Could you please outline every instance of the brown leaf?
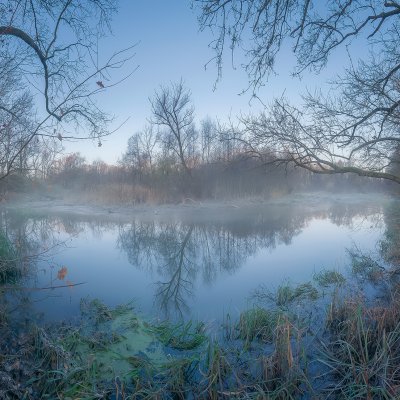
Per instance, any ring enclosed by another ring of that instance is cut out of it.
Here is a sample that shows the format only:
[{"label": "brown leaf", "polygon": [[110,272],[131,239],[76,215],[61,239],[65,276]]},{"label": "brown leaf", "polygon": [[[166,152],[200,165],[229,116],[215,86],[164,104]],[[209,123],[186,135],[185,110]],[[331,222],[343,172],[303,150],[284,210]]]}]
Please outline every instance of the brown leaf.
[{"label": "brown leaf", "polygon": [[64,280],[65,276],[66,276],[68,271],[67,267],[63,266],[65,267],[63,267],[59,270],[57,274],[57,278],[60,280]]}]

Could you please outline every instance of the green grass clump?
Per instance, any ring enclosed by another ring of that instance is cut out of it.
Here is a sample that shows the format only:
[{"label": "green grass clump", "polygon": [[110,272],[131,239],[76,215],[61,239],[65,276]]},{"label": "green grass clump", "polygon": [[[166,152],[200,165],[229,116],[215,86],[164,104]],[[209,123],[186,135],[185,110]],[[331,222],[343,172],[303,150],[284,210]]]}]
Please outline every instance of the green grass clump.
[{"label": "green grass clump", "polygon": [[392,232],[394,231],[386,232],[385,237],[378,243],[380,250],[380,252],[385,261],[394,265],[399,266],[400,264],[400,247],[397,245],[400,241],[400,236],[398,231]]},{"label": "green grass clump", "polygon": [[323,287],[327,287],[333,285],[339,286],[343,285],[346,281],[345,277],[338,271],[334,270],[322,270],[321,272],[315,273],[313,278],[319,285]]},{"label": "green grass clump", "polygon": [[206,342],[207,338],[204,331],[204,324],[200,323],[194,323],[190,321],[186,323],[172,324],[167,322],[157,325],[149,326],[150,331],[154,333],[160,341],[162,343],[167,346],[177,350],[192,350],[197,348]]},{"label": "green grass clump", "polygon": [[263,355],[260,360],[262,368],[262,378],[260,381],[260,386],[263,396],[259,398],[276,399],[297,399],[302,397],[306,389],[312,392],[311,386],[305,371],[305,367],[301,361],[301,355],[304,350],[301,345],[301,333],[286,315],[282,315],[277,324],[273,343],[274,351],[267,356]]},{"label": "green grass clump", "polygon": [[319,293],[317,289],[309,282],[295,286],[291,285],[289,282],[285,282],[285,283],[278,287],[276,291],[272,292],[267,288],[265,286],[261,286],[253,292],[251,297],[258,302],[271,302],[280,308],[286,308],[290,306],[294,301],[314,300],[318,299]]},{"label": "green grass clump", "polygon": [[275,330],[277,326],[281,313],[275,310],[269,310],[259,307],[255,307],[241,313],[237,326],[238,334],[238,338],[248,343],[256,339],[266,342],[271,342],[273,339]]},{"label": "green grass clump", "polygon": [[222,397],[219,395],[224,392],[230,393],[230,390],[226,390],[228,386],[228,377],[232,372],[232,368],[228,360],[226,351],[222,348],[219,343],[215,342],[209,343],[206,363],[207,369],[205,375],[207,383],[206,388],[204,391],[208,398],[217,400]]},{"label": "green grass clump", "polygon": [[294,287],[288,284],[281,285],[277,290],[275,296],[275,302],[277,306],[282,307],[286,307],[291,303],[297,300],[316,300],[319,296],[318,290],[309,282],[306,282],[308,283],[301,284]]}]

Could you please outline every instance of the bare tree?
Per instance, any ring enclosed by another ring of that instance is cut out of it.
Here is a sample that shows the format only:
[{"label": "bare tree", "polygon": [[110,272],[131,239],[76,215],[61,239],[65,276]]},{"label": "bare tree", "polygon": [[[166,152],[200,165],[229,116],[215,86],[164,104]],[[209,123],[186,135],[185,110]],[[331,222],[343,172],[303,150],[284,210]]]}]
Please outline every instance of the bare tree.
[{"label": "bare tree", "polygon": [[160,130],[160,139],[166,147],[173,151],[178,157],[183,168],[187,176],[191,178],[191,171],[188,162],[188,153],[193,142],[192,138],[195,133],[193,128],[194,114],[194,108],[191,102],[191,92],[185,88],[182,80],[178,83],[173,84],[169,87],[165,87],[161,86],[150,101],[152,109],[152,115],[151,122],[156,125],[164,129]]},{"label": "bare tree", "polygon": [[156,149],[157,144],[159,140],[157,132],[154,130],[152,125],[146,125],[142,130],[134,134],[128,140],[128,146],[126,151],[123,155],[121,161],[123,165],[127,167],[141,170],[144,169],[151,172],[153,168]]},{"label": "bare tree", "polygon": [[150,171],[152,171],[154,164],[154,160],[156,152],[156,147],[159,141],[158,133],[154,130],[152,125],[146,125],[143,129],[140,136],[140,142],[146,163]]},{"label": "bare tree", "polygon": [[18,83],[17,75],[14,70],[15,64],[13,59],[1,59],[0,62],[0,174],[6,173],[10,167],[13,160],[17,161],[18,167],[26,164],[25,153],[31,152],[29,148],[25,148],[24,152],[18,152],[29,134],[29,130],[33,128],[33,104],[32,97]]},{"label": "bare tree", "polygon": [[[1,80],[8,76],[17,76],[20,93],[7,102],[0,100],[0,107],[5,119],[18,121],[19,125],[25,128],[25,134],[18,146],[14,145],[6,166],[0,177],[4,177],[11,173],[18,157],[37,136],[55,138],[60,140],[92,138],[98,140],[109,133],[108,125],[112,118],[103,113],[97,106],[93,97],[111,85],[109,72],[113,69],[122,67],[126,61],[130,59],[129,49],[114,53],[108,60],[100,65],[97,49],[98,39],[109,30],[111,18],[116,9],[115,1],[97,0],[80,1],[76,0],[11,0],[0,5],[0,58],[7,68],[0,68]],[[29,124],[19,111],[25,102],[34,97],[39,100]],[[0,128],[0,136],[4,134],[4,123]]]},{"label": "bare tree", "polygon": [[194,5],[200,9],[199,23],[202,30],[209,29],[216,35],[215,40],[210,44],[215,52],[215,60],[221,73],[224,52],[228,50],[234,52],[243,48],[248,60],[244,65],[250,79],[250,86],[257,89],[273,70],[276,58],[285,40],[289,40],[298,62],[295,73],[300,73],[310,67],[318,70],[325,65],[332,51],[343,44],[347,44],[356,37],[363,36],[370,43],[375,42],[381,31],[389,31],[396,26],[396,20],[400,14],[400,3],[396,1],[366,0],[325,0],[321,1],[311,0],[276,0],[272,1],[258,0],[193,0]]},{"label": "bare tree", "polygon": [[309,68],[318,71],[326,65],[332,52],[340,46],[351,45],[351,41],[358,38],[370,54],[356,63],[352,59],[344,75],[333,83],[332,89],[326,97],[320,93],[306,94],[303,107],[293,107],[286,99],[278,99],[260,116],[243,118],[244,130],[247,135],[247,151],[262,157],[276,155],[275,162],[291,163],[318,173],[330,174],[351,172],[363,176],[388,179],[400,183],[400,176],[394,172],[393,165],[398,158],[400,105],[400,3],[396,1],[384,2],[377,0],[326,0],[321,3],[314,0],[279,0],[267,2],[260,0],[194,0],[201,7],[200,23],[202,28],[217,28],[216,40],[213,44],[219,69],[227,40],[232,51],[247,46],[248,62],[245,67],[249,77],[249,86],[255,91],[263,84],[274,67],[275,59],[285,39],[291,40],[293,50],[297,57],[296,75]]},{"label": "bare tree", "polygon": [[266,112],[254,117],[250,116],[242,120],[246,136],[247,151],[253,155],[260,157],[267,164],[293,164],[313,172],[322,174],[353,173],[357,175],[391,180],[400,184],[400,176],[393,172],[390,167],[394,162],[396,144],[399,139],[395,137],[391,138],[370,139],[364,135],[352,137],[350,132],[337,132],[331,117],[328,121],[321,120],[309,121],[302,111],[289,105],[284,99],[277,100]]},{"label": "bare tree", "polygon": [[55,167],[57,158],[62,152],[63,150],[61,143],[56,139],[50,139],[46,138],[46,140],[37,138],[33,141],[33,145],[28,147],[33,147],[34,152],[30,157],[29,164],[32,166],[27,169],[36,177],[38,177],[43,180],[49,178]]},{"label": "bare tree", "polygon": [[202,163],[206,163],[207,164],[211,162],[211,160],[217,139],[217,128],[215,122],[209,117],[207,117],[201,121],[200,126],[200,135],[201,155],[201,159]]}]

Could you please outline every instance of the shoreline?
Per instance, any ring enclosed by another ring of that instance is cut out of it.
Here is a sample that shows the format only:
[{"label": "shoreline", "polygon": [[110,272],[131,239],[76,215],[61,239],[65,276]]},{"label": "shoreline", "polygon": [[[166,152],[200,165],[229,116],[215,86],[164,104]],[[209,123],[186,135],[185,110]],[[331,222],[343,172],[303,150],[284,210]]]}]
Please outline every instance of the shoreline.
[{"label": "shoreline", "polygon": [[231,217],[236,214],[258,212],[271,208],[285,206],[299,207],[305,210],[312,210],[325,211],[336,205],[346,205],[351,206],[358,205],[379,207],[400,199],[395,196],[380,193],[366,194],[338,193],[317,192],[313,193],[297,193],[276,198],[266,199],[256,198],[225,200],[210,200],[198,201],[189,199],[177,204],[152,204],[148,203],[137,205],[104,205],[94,204],[90,205],[62,199],[32,198],[24,198],[6,202],[0,205],[0,210],[9,210],[43,215],[43,213],[54,215],[63,215],[95,217],[121,221],[127,219],[162,220],[194,218],[208,216],[212,219],[217,218]]}]

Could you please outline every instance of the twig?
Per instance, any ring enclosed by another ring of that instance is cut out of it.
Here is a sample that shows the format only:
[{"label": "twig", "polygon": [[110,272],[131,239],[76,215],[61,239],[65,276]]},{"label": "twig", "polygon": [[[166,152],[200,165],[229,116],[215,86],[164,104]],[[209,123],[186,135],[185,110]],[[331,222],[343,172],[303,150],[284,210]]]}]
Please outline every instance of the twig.
[{"label": "twig", "polygon": [[73,284],[73,283],[65,285],[51,286],[39,288],[18,287],[8,286],[0,286],[0,290],[24,290],[31,291],[48,290],[61,288],[72,287],[85,284],[88,282],[79,282],[81,283],[77,283]]}]

